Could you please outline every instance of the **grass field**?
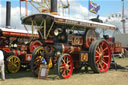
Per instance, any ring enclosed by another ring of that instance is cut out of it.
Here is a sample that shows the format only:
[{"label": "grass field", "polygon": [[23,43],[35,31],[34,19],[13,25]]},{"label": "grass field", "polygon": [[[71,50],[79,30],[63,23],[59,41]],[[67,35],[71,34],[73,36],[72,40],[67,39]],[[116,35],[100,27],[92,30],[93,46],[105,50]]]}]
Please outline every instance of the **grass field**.
[{"label": "grass field", "polygon": [[33,76],[31,72],[32,71],[21,71],[15,74],[8,74],[7,72],[6,76],[6,80],[5,81],[1,81],[0,79],[0,85],[128,85],[128,58],[115,58],[115,62],[116,61],[118,65],[118,69],[117,70],[113,69],[111,69],[105,73],[95,74],[90,70],[88,73],[82,71],[78,73],[73,73],[73,75],[68,79],[59,79],[57,75],[48,75],[48,80],[44,80],[38,79],[34,77]]}]

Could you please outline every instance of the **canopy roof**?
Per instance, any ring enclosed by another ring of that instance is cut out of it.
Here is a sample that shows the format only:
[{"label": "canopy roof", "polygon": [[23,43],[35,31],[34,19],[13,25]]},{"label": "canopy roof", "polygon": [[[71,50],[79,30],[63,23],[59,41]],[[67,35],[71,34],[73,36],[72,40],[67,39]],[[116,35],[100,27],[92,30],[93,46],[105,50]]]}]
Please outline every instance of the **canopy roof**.
[{"label": "canopy roof", "polygon": [[45,18],[47,21],[48,22],[52,20],[53,21],[56,23],[66,25],[64,24],[77,26],[84,27],[97,28],[106,29],[115,30],[116,27],[113,25],[106,24],[90,21],[86,20],[76,19],[68,17],[64,17],[56,15],[46,14],[34,14],[23,18],[22,20],[22,24],[31,25],[32,25],[32,20],[33,21],[37,23],[33,23],[33,25],[35,25],[40,26],[40,25]]}]

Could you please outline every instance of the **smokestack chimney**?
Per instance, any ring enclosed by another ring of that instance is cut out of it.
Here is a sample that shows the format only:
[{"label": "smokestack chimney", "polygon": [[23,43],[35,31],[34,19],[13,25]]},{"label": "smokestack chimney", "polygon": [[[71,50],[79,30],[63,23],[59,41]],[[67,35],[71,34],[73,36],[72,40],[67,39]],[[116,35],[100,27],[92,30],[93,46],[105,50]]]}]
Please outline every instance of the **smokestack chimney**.
[{"label": "smokestack chimney", "polygon": [[6,28],[10,28],[10,21],[11,15],[10,17],[11,9],[11,3],[12,2],[8,1],[6,3]]},{"label": "smokestack chimney", "polygon": [[51,14],[57,14],[57,0],[51,0],[51,12],[50,10]]}]

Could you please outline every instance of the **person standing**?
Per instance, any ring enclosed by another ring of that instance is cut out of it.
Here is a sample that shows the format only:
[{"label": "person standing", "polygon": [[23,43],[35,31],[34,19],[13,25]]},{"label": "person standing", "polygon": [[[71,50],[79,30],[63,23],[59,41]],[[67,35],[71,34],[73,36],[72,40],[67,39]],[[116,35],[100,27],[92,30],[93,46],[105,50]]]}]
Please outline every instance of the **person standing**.
[{"label": "person standing", "polygon": [[4,65],[4,55],[2,50],[0,50],[0,67],[2,76],[2,80],[5,80],[5,76]]}]

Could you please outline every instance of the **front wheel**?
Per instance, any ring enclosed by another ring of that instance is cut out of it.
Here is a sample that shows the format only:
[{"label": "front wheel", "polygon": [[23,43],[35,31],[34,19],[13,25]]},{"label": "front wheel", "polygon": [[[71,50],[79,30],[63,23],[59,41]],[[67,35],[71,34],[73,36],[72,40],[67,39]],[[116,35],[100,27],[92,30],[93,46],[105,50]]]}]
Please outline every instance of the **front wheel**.
[{"label": "front wheel", "polygon": [[44,48],[40,46],[36,48],[35,48],[32,53],[32,59],[31,64],[31,68],[33,75],[37,77],[38,76],[39,68],[43,58],[44,58]]},{"label": "front wheel", "polygon": [[111,60],[111,53],[108,43],[104,40],[98,40],[94,42],[93,42],[90,47],[89,50],[89,63],[93,71],[97,73],[101,73],[105,72],[109,69]]},{"label": "front wheel", "polygon": [[65,79],[69,78],[72,74],[73,70],[73,62],[72,57],[68,54],[64,54],[60,56],[57,63],[57,68],[58,74],[60,78]]}]

